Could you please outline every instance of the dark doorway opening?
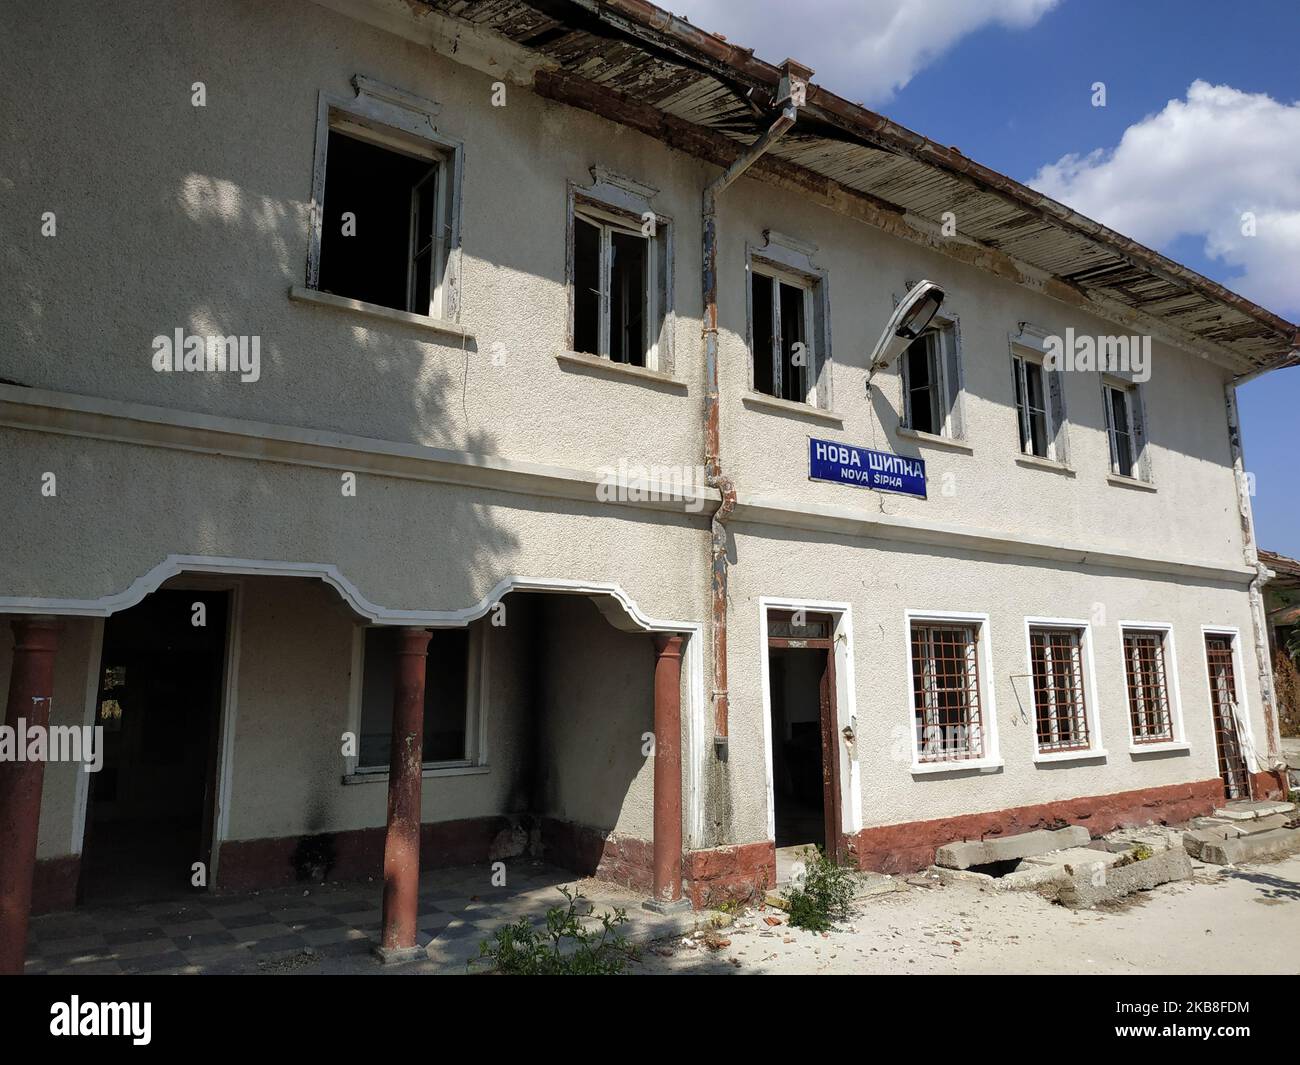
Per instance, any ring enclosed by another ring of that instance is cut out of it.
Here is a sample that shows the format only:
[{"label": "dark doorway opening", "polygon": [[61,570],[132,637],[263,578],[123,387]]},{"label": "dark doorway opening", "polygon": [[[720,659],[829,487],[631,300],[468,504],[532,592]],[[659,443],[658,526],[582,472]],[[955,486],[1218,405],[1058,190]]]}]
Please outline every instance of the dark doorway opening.
[{"label": "dark doorway opening", "polygon": [[806,846],[824,847],[827,856],[837,860],[840,846],[840,827],[837,725],[832,618],[796,612],[774,612],[769,615],[768,656],[772,746],[775,843],[778,850],[778,875]]},{"label": "dark doorway opening", "polygon": [[[218,729],[223,686],[228,600],[226,592],[168,590],[155,592],[138,605],[109,618],[105,625],[95,724],[103,727],[104,761],[102,769],[91,776],[79,888],[81,901],[94,904],[169,898],[205,889],[209,880],[216,787]],[[195,862],[204,863],[204,886],[193,885]]]}]

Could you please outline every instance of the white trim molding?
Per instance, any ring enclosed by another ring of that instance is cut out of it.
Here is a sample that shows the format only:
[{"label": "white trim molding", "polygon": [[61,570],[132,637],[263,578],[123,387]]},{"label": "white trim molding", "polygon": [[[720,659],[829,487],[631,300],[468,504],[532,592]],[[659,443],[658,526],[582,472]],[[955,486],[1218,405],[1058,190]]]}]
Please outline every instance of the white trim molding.
[{"label": "white trim molding", "polygon": [[[907,667],[903,679],[907,712],[906,724],[910,737],[912,761],[908,771],[915,776],[938,774],[957,774],[971,772],[999,772],[1004,765],[999,746],[994,677],[992,661],[990,621],[989,613],[907,609],[904,613],[903,637],[905,642]],[[915,707],[912,622],[962,622],[975,624],[979,675],[979,691],[982,740],[982,752],[980,758],[944,760],[931,762],[921,762],[915,719]]]},{"label": "white trim molding", "polygon": [[[1189,752],[1192,748],[1186,737],[1173,623],[1169,622],[1130,620],[1119,620],[1117,624],[1119,632],[1119,647],[1124,669],[1123,678],[1125,693],[1124,709],[1130,754],[1138,756],[1152,754]],[[1173,734],[1171,741],[1145,744],[1134,743],[1132,728],[1132,711],[1128,701],[1127,658],[1124,649],[1124,635],[1127,630],[1159,631],[1163,636],[1164,665],[1167,693],[1171,701],[1170,711]]]},{"label": "white trim molding", "polygon": [[[0,426],[32,431],[218,455],[242,460],[271,462],[497,490],[527,495],[688,514],[704,523],[705,501],[721,501],[715,488],[650,483],[646,492],[628,493],[626,499],[602,501],[598,492],[608,481],[591,471],[287,425],[252,421],[152,405],[0,384]],[[740,493],[732,521],[937,547],[1155,574],[1247,586],[1256,573],[1241,560],[1230,563],[1172,556],[1138,555],[1083,542],[1072,542],[891,514],[852,506]]]},{"label": "white trim molding", "polygon": [[[1092,628],[1089,620],[1035,616],[1025,616],[1024,623],[1027,674],[1030,678],[1030,703],[1033,762],[1043,764],[1086,761],[1105,761],[1108,756],[1102,738],[1100,705],[1096,677]],[[1043,752],[1038,748],[1037,711],[1033,682],[1033,668],[1031,635],[1034,628],[1056,629],[1080,633],[1080,645],[1084,709],[1090,744],[1087,749]]]}]

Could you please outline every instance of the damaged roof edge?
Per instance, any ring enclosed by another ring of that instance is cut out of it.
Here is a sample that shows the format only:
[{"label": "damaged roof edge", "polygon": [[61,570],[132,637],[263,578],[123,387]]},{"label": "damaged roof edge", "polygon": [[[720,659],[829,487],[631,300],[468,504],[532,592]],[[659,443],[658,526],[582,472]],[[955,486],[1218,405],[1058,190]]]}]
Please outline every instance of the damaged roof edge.
[{"label": "damaged roof edge", "polygon": [[[1284,345],[1266,364],[1269,370],[1300,364],[1300,327],[1205,276],[1023,184],[884,117],[810,82],[807,97],[808,109],[849,132],[859,134],[867,143],[904,155],[947,172],[1048,221],[1107,247],[1125,260],[1235,310],[1276,332]],[[707,67],[721,66],[736,79],[774,92],[781,78],[780,68],[755,57],[751,50],[734,45],[644,0],[573,0],[577,4],[609,24]]]}]

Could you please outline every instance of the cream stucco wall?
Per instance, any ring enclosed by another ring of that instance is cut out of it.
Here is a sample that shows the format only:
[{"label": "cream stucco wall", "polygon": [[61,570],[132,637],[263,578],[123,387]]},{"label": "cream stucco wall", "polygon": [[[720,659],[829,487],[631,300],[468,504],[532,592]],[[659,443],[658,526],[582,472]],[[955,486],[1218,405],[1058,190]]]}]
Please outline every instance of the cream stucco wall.
[{"label": "cream stucco wall", "polygon": [[[1137,577],[1096,568],[1071,567],[833,537],[806,536],[800,541],[738,526],[732,584],[731,669],[731,798],[740,839],[767,839],[765,780],[759,634],[760,596],[850,604],[851,610],[860,785],[861,821],[848,829],[937,818],[1215,778],[1218,774],[1201,626],[1240,629],[1240,685],[1261,759],[1267,745],[1253,656],[1247,598],[1233,585]],[[981,674],[982,698],[994,700],[1002,767],[994,772],[912,774],[912,708],[905,617],[907,611],[987,613],[992,677]],[[1086,694],[1095,703],[1106,760],[1035,764],[1034,710],[1029,687],[1025,620],[1028,616],[1091,620],[1096,686]],[[1119,625],[1120,621],[1171,623],[1187,752],[1131,755],[1125,676]]]},{"label": "cream stucco wall", "polygon": [[[60,19],[57,3],[24,15],[6,36],[11,62],[31,75],[12,83],[0,145],[17,166],[3,197],[10,218],[59,214],[59,236],[43,238],[35,225],[16,231],[3,253],[19,283],[0,293],[0,316],[10,337],[0,374],[31,386],[593,469],[627,462],[698,463],[701,416],[699,195],[711,169],[642,135],[510,86],[505,107],[493,107],[491,78],[402,39],[303,0],[215,7],[193,3],[166,6],[137,0]],[[849,505],[997,529],[1237,563],[1241,556],[1222,395],[1227,373],[1159,341],[1146,396],[1157,494],[1108,484],[1100,392],[1095,374],[1066,375],[1073,476],[1018,465],[1007,337],[1024,320],[1056,332],[1117,333],[1118,327],[926,249],[897,240],[788,192],[744,178],[721,199],[719,270],[725,464],[744,493]],[[287,300],[287,289],[304,278],[318,92],[352,97],[349,79],[359,71],[440,103],[439,131],[465,143],[460,321],[475,337],[470,345]],[[567,181],[590,185],[590,166],[602,165],[660,188],[655,207],[675,220],[676,372],[689,394],[564,369],[554,359],[568,328],[564,273]],[[769,227],[816,244],[831,290],[835,405],[843,430],[741,405],[748,379],[743,250]],[[897,437],[898,377],[884,375],[870,401],[863,392],[865,358],[905,281],[923,275],[943,283],[961,320],[970,456]],[[853,499],[844,489],[805,480],[808,433],[925,456],[935,485],[952,472],[955,493],[923,501]],[[263,379],[248,385],[218,375],[154,373],[150,341],[180,326],[193,333],[256,334],[262,337]],[[247,42],[275,39],[274,60],[258,61]],[[208,87],[207,107],[191,107],[189,85],[199,79]],[[107,285],[105,250],[123,257]],[[506,353],[498,366],[488,354],[498,342]],[[130,69],[130,88],[109,72]],[[87,91],[108,106],[86,109]]]}]

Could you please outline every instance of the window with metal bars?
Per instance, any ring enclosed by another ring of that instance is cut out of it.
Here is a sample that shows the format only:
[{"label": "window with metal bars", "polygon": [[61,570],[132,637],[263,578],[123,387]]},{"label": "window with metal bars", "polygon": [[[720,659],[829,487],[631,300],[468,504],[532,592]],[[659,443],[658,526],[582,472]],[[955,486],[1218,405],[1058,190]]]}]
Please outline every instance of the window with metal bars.
[{"label": "window with metal bars", "polygon": [[1123,642],[1132,740],[1134,744],[1169,742],[1175,739],[1166,672],[1165,633],[1158,630],[1129,629],[1123,632]]},{"label": "window with metal bars", "polygon": [[979,625],[932,622],[914,622],[911,627],[914,710],[918,757],[921,762],[976,759],[984,754],[978,657]]},{"label": "window with metal bars", "polygon": [[1079,628],[1031,627],[1030,632],[1030,654],[1038,750],[1045,753],[1088,749],[1090,744],[1083,676],[1083,632]]}]

